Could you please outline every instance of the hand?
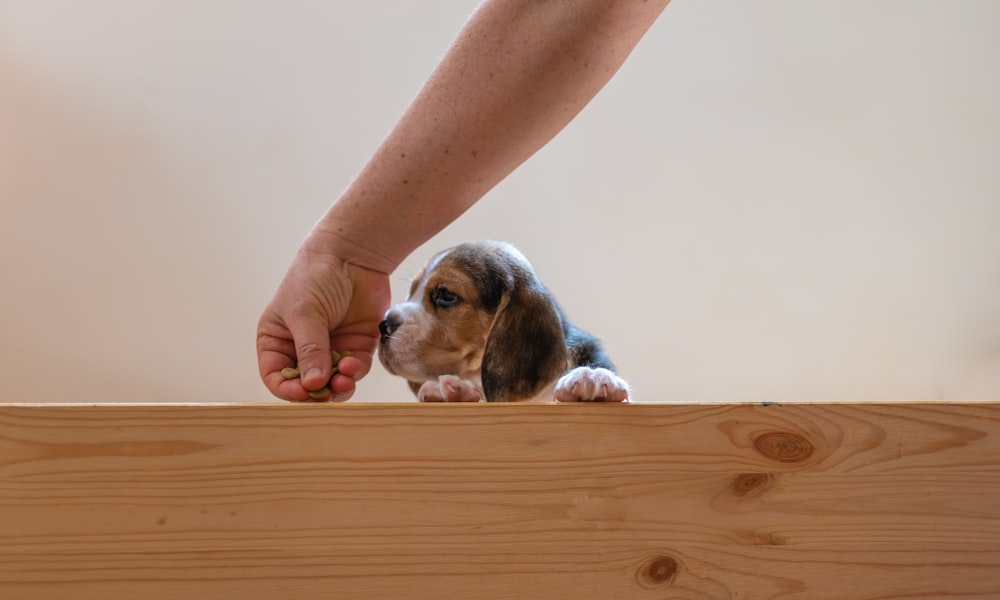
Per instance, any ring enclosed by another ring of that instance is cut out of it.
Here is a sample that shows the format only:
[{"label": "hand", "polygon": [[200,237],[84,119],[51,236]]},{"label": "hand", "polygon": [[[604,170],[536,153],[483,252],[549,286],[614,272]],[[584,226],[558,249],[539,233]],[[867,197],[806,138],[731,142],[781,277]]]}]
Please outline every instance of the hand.
[{"label": "hand", "polygon": [[[355,383],[369,372],[379,337],[378,325],[389,305],[390,291],[388,274],[347,263],[336,255],[311,249],[308,239],[296,256],[272,300],[260,318],[257,336],[258,365],[261,378],[272,393],[282,399],[293,401],[309,401],[308,391],[321,389],[328,384],[333,392],[326,400],[341,401],[349,399],[355,391]],[[351,352],[337,364],[339,373],[332,378],[331,349]],[[297,361],[301,378],[286,380],[281,373],[282,368],[295,366]]]}]

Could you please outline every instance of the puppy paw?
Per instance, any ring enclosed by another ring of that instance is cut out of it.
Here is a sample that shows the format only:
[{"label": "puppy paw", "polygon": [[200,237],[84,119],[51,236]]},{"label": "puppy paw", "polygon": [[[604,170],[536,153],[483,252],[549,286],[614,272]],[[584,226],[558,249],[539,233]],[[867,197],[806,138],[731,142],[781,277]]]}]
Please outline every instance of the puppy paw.
[{"label": "puppy paw", "polygon": [[480,402],[485,398],[481,387],[472,381],[464,380],[454,375],[442,375],[435,381],[428,381],[422,384],[417,395],[420,402]]},{"label": "puppy paw", "polygon": [[630,386],[613,372],[604,368],[577,367],[560,378],[556,384],[555,391],[555,399],[562,402],[624,402],[628,400],[631,392]]}]

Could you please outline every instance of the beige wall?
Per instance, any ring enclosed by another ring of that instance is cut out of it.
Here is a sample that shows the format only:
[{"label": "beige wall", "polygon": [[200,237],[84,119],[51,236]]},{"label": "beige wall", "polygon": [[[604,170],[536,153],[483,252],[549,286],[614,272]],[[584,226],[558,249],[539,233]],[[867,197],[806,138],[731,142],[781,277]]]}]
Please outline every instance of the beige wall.
[{"label": "beige wall", "polygon": [[[602,335],[642,401],[1000,398],[1000,2],[677,0],[654,27],[616,79],[566,131],[464,217],[415,254],[393,281],[400,299],[408,277],[431,251],[462,240],[490,236],[520,244],[576,322]],[[473,2],[137,1],[0,0],[0,401],[268,401],[270,397],[256,378],[254,323],[303,234],[363,164],[473,8]],[[357,400],[408,400],[408,390],[375,367]]]}]

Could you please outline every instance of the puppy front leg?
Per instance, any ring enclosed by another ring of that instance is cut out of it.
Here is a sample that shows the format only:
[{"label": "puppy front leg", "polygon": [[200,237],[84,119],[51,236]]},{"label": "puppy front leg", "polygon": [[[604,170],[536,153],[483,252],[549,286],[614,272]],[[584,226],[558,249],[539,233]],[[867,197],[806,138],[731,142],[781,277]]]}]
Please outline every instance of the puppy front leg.
[{"label": "puppy front leg", "polygon": [[484,400],[484,395],[481,385],[473,381],[462,379],[455,375],[441,375],[437,381],[425,381],[420,387],[417,393],[418,400],[422,402],[479,402]]}]

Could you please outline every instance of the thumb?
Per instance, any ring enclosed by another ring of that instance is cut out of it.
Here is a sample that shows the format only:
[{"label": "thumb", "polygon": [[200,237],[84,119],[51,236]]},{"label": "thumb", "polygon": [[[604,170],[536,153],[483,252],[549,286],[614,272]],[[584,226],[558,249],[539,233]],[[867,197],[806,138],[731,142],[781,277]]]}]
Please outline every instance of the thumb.
[{"label": "thumb", "polygon": [[323,319],[303,317],[288,325],[294,341],[301,383],[308,390],[317,390],[325,386],[331,378],[332,372],[332,364],[328,326]]}]

